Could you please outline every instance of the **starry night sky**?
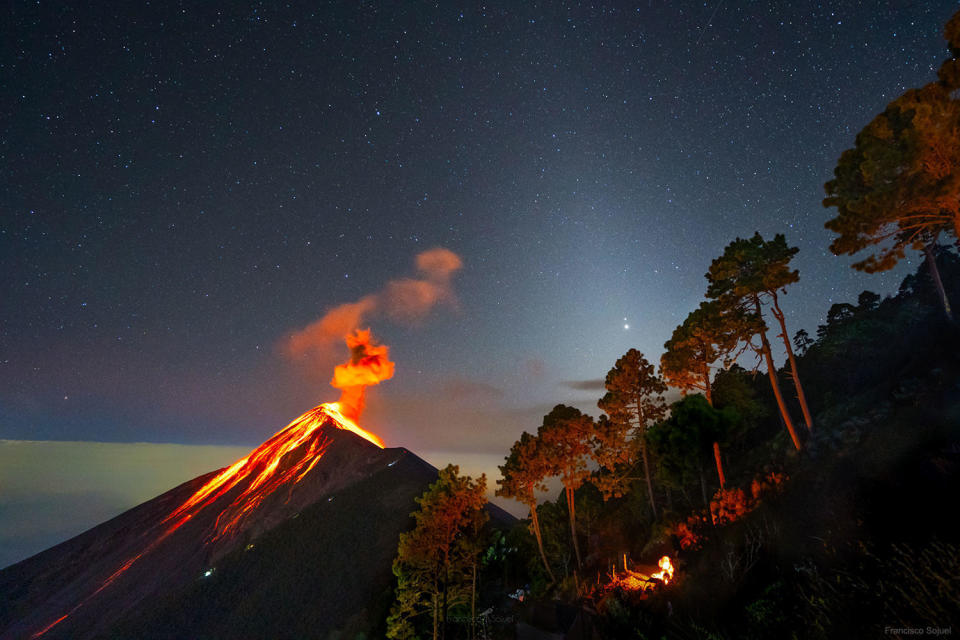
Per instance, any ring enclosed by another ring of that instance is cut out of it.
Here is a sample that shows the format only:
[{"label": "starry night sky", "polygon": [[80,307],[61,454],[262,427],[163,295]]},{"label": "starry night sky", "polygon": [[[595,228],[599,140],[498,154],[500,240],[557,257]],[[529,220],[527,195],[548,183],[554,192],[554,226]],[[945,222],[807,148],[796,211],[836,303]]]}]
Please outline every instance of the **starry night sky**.
[{"label": "starry night sky", "polygon": [[411,275],[416,254],[442,246],[460,255],[465,267],[452,279],[457,301],[412,324],[372,318],[374,333],[391,346],[397,375],[374,391],[364,423],[392,444],[431,450],[505,454],[511,442],[557,402],[575,403],[596,415],[597,381],[630,346],[658,362],[664,340],[703,297],[707,265],[733,237],[782,232],[801,250],[795,262],[802,278],[783,300],[790,330],[814,330],[833,301],[852,301],[863,288],[891,294],[904,274],[862,275],[829,253],[822,185],[858,130],[904,89],[930,81],[947,52],[940,32],[958,4],[952,0],[849,2],[659,2],[581,5],[492,3],[485,6],[423,3],[234,4],[228,8],[165,2],[86,7],[11,1],[0,26],[0,438],[256,445],[297,415],[338,393],[327,385],[330,369],[308,372],[284,356],[279,344],[331,308],[378,290],[392,279]]}]

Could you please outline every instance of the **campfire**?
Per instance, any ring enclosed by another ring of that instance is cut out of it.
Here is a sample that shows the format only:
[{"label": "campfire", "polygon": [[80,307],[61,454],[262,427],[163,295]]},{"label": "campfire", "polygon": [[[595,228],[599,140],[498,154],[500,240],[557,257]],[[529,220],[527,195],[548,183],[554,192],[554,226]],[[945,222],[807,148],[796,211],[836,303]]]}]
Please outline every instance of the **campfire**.
[{"label": "campfire", "polygon": [[660,570],[649,574],[636,570],[629,569],[625,554],[623,560],[623,569],[618,572],[615,565],[610,572],[610,580],[603,588],[608,591],[619,588],[630,591],[651,591],[659,585],[668,585],[674,578],[674,568],[670,557],[665,555],[660,558],[658,565]]}]

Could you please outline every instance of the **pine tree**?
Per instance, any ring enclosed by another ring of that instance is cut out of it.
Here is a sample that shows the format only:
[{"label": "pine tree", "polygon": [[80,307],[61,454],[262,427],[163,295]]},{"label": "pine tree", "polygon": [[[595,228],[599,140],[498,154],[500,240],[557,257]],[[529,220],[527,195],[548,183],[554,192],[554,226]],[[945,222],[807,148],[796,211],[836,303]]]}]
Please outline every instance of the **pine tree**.
[{"label": "pine tree", "polygon": [[665,352],[661,357],[661,374],[666,383],[686,393],[693,391],[702,392],[712,405],[711,367],[720,359],[725,367],[736,358],[738,345],[742,336],[746,334],[750,318],[730,312],[724,315],[722,306],[714,300],[700,303],[699,308],[689,314],[682,324],[675,328],[671,337],[664,345]]},{"label": "pine tree", "polygon": [[799,329],[794,335],[793,342],[796,353],[801,356],[806,353],[806,352],[815,342],[809,335],[809,333],[804,329]]},{"label": "pine tree", "polygon": [[[738,351],[742,336],[756,333],[756,327],[752,316],[744,314],[737,308],[727,309],[725,314],[723,307],[716,301],[702,302],[698,309],[690,313],[681,325],[675,329],[671,338],[664,345],[665,351],[661,358],[661,373],[668,384],[681,390],[684,395],[693,390],[701,391],[709,404],[713,406],[711,375],[711,368],[717,360],[722,360],[724,367],[729,366],[742,351],[743,347]],[[721,488],[725,488],[725,479],[719,442],[714,442],[713,447],[715,463]]]},{"label": "pine tree", "polygon": [[[799,249],[787,246],[785,237],[778,233],[772,241],[766,241],[758,232],[750,239],[737,238],[725,248],[724,253],[713,261],[706,276],[708,280],[707,298],[717,299],[726,311],[754,319],[748,325],[752,334],[759,335],[761,343],[753,348],[765,359],[772,388],[785,424],[795,447],[799,450],[801,445],[780,389],[763,318],[763,302],[770,301],[770,310],[780,326],[781,332],[778,336],[783,340],[797,396],[808,431],[812,429],[813,421],[799,377],[796,360],[786,327],[784,314],[779,304],[779,292],[785,292],[786,286],[799,280],[799,272],[790,269],[789,262]],[[744,335],[743,339],[750,340],[753,335]]]},{"label": "pine tree", "polygon": [[893,101],[856,136],[854,147],[843,152],[834,171],[835,178],[826,183],[824,207],[836,207],[838,215],[824,225],[838,235],[829,246],[833,253],[851,255],[875,246],[873,253],[851,266],[869,273],[889,270],[903,258],[908,247],[923,252],[948,319],[953,323],[953,313],[935,262],[936,245],[940,236],[951,234],[960,241],[960,104],[955,95],[960,86],[960,11],[947,22],[945,33],[952,56],[944,62],[938,74],[939,80],[918,89],[910,89]]},{"label": "pine tree", "polygon": [[687,396],[671,406],[671,417],[651,427],[649,434],[652,449],[657,453],[663,472],[681,487],[690,476],[698,478],[704,506],[708,506],[709,500],[703,466],[714,444],[726,438],[735,423],[735,416],[731,411],[714,409],[701,394]]},{"label": "pine tree", "polygon": [[[658,515],[646,439],[646,429],[652,423],[663,418],[666,412],[666,406],[662,395],[666,390],[666,385],[656,373],[654,366],[637,349],[629,349],[608,372],[605,380],[606,394],[597,404],[610,418],[603,429],[597,431],[599,445],[594,448],[594,458],[608,473],[596,475],[596,484],[606,497],[622,494],[629,474],[635,463],[636,455],[629,456],[634,451],[638,451],[644,470],[651,510],[655,519]],[[624,460],[624,451],[628,455]]]},{"label": "pine tree", "polygon": [[414,530],[401,534],[398,546],[398,554],[393,563],[393,573],[397,577],[396,600],[387,621],[387,638],[399,640],[416,638],[415,623],[419,616],[429,612],[432,616],[432,636],[434,640],[445,635],[447,613],[450,608],[467,603],[471,597],[471,586],[479,549],[478,537],[483,524],[488,517],[486,511],[486,476],[475,480],[468,476],[460,476],[458,466],[450,465],[440,471],[438,479],[416,500],[420,508],[412,514],[415,520]]},{"label": "pine tree", "polygon": [[578,409],[561,404],[556,406],[544,417],[542,426],[538,430],[538,436],[543,446],[542,451],[549,470],[549,475],[558,475],[565,489],[572,540],[578,569],[582,568],[582,558],[580,553],[576,530],[575,491],[581,486],[588,475],[587,459],[591,451],[590,444],[593,438],[594,422],[590,416],[582,414]]},{"label": "pine tree", "polygon": [[544,480],[548,477],[548,466],[542,452],[542,448],[539,438],[524,431],[519,440],[512,446],[504,464],[499,467],[501,478],[497,480],[496,496],[517,500],[528,507],[531,520],[530,528],[535,537],[543,564],[551,583],[556,581],[544,550],[543,539],[538,517],[536,492],[548,490]]}]

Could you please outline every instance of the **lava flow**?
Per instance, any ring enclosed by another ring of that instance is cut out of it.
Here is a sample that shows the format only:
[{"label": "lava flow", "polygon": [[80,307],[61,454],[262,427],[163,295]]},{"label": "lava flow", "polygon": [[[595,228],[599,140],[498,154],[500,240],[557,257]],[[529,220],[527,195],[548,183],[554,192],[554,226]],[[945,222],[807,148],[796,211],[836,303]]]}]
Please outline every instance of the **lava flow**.
[{"label": "lava flow", "polygon": [[[171,529],[163,534],[164,538],[201,510],[214,503],[245,480],[250,481],[247,486],[218,516],[214,530],[210,535],[210,540],[216,540],[236,530],[245,517],[280,487],[286,486],[290,489],[312,469],[323,455],[331,440],[324,434],[312,435],[328,423],[337,428],[352,431],[383,449],[383,443],[378,437],[362,429],[342,415],[339,403],[327,403],[317,407],[299,417],[246,457],[236,462],[209,481],[179,507],[164,519],[163,523],[172,522]],[[287,455],[310,442],[304,455],[292,459],[292,463],[281,470],[281,464]]]},{"label": "lava flow", "polygon": [[[301,415],[247,456],[218,473],[148,532],[160,530],[142,550],[128,559],[94,591],[66,614],[30,637],[35,638],[42,636],[115,581],[143,556],[150,552],[188,521],[245,483],[245,487],[220,510],[205,542],[212,542],[239,531],[244,521],[269,496],[285,486],[288,493],[314,468],[332,441],[324,426],[352,432],[383,449],[385,443],[377,436],[359,427],[355,421],[363,409],[365,388],[393,376],[395,364],[388,359],[388,347],[374,343],[369,330],[359,331],[345,337],[352,353],[350,361],[337,367],[331,384],[342,390],[340,401],[320,405]],[[289,455],[305,447],[305,451],[297,455]]]}]

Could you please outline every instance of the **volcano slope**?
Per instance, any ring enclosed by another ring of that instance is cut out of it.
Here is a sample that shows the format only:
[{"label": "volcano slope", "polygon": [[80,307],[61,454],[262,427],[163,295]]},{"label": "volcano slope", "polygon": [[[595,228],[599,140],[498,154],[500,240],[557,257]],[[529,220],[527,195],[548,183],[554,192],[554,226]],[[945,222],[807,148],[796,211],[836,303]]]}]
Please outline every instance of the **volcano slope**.
[{"label": "volcano slope", "polygon": [[[299,418],[245,458],[226,469],[201,476],[53,548],[0,571],[0,635],[1,639],[186,638],[313,638],[354,637],[358,632],[382,636],[381,625],[392,598],[391,566],[400,532],[409,529],[417,498],[437,476],[436,469],[404,448],[384,449],[349,430],[338,413],[322,405]],[[493,520],[510,519],[498,509]]]}]

